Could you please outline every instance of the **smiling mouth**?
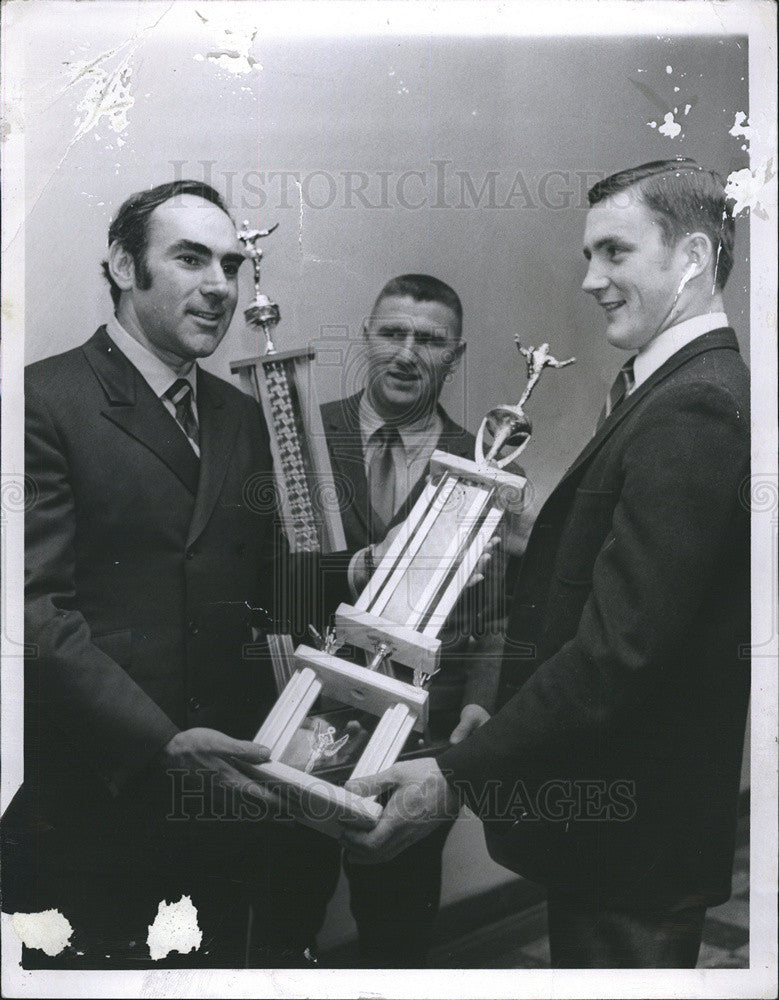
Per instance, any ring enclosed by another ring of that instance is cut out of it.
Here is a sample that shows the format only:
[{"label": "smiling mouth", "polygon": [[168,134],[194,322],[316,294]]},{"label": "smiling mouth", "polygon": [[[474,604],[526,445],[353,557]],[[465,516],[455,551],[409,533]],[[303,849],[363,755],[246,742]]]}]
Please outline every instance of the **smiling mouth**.
[{"label": "smiling mouth", "polygon": [[625,300],[618,300],[620,301],[601,302],[599,303],[608,316],[614,314],[618,309],[625,305]]},{"label": "smiling mouth", "polygon": [[192,309],[188,311],[196,318],[209,323],[217,323],[223,317],[224,313],[223,311],[214,311],[196,310]]},{"label": "smiling mouth", "polygon": [[405,384],[409,384],[413,382],[417,382],[420,380],[420,376],[416,373],[412,371],[389,370],[387,373],[391,378]]}]

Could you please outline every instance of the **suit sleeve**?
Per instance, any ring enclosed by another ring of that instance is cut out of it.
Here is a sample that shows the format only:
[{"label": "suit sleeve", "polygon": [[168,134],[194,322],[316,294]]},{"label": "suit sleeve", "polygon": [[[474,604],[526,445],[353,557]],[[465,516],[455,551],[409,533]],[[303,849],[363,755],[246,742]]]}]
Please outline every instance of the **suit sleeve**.
[{"label": "suit sleeve", "polygon": [[491,631],[486,634],[473,639],[472,645],[468,652],[469,660],[461,708],[471,704],[478,704],[491,714],[494,710],[497,696],[503,647],[503,637],[496,631]]},{"label": "suit sleeve", "polygon": [[[723,388],[700,382],[651,401],[627,441],[622,458],[623,479],[610,530],[594,562],[591,588],[575,635],[537,669],[508,703],[470,738],[442,755],[438,763],[473,805],[488,781],[513,782],[527,774],[535,778],[554,777],[553,762],[571,758],[593,747],[648,690],[699,612],[722,554],[730,541],[735,518],[739,516],[739,487],[749,472],[749,413]],[[565,530],[557,559],[566,559]]]},{"label": "suit sleeve", "polygon": [[142,770],[179,729],[115,661],[93,644],[89,626],[76,605],[75,562],[74,545],[76,518],[65,448],[43,401],[29,383],[26,389],[26,468],[35,486],[35,498],[25,517],[25,636],[33,651],[26,663],[27,697],[35,703],[43,718],[65,732],[70,739],[91,761],[114,794],[134,774]]}]

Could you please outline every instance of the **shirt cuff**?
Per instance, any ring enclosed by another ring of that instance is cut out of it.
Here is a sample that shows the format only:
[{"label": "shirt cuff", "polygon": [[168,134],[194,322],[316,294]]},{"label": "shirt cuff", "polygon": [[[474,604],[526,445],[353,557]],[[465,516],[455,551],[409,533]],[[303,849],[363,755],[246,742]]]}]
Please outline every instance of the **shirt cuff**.
[{"label": "shirt cuff", "polygon": [[357,598],[368,583],[374,569],[371,545],[355,552],[350,561],[347,572],[347,578],[353,601]]}]

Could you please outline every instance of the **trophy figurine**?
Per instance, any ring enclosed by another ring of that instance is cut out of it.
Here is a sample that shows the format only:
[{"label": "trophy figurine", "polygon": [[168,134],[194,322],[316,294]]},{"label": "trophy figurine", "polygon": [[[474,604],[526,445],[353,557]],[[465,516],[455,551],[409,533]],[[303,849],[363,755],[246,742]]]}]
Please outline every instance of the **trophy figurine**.
[{"label": "trophy figurine", "polygon": [[249,229],[249,223],[246,219],[243,224],[244,228],[237,232],[237,238],[243,244],[245,255],[252,261],[254,274],[255,298],[252,304],[245,310],[244,315],[248,323],[261,328],[266,338],[266,354],[276,353],[272,338],[273,331],[280,321],[280,311],[278,305],[270,300],[268,296],[260,291],[261,261],[264,253],[259,244],[259,240],[272,234],[278,226],[278,222],[266,230]]},{"label": "trophy figurine", "polygon": [[[260,779],[275,788],[285,790],[300,822],[337,837],[343,817],[359,817],[368,824],[377,822],[382,810],[374,798],[358,796],[310,771],[322,760],[351,746],[361,753],[349,775],[354,778],[377,772],[395,763],[412,731],[425,733],[428,711],[427,684],[439,668],[441,640],[438,635],[505,515],[523,495],[526,479],[504,468],[526,444],[532,428],[522,409],[545,367],[564,368],[576,359],[560,362],[550,356],[548,344],[526,350],[517,343],[528,369],[528,384],[517,406],[499,406],[484,417],[473,461],[436,450],[431,458],[431,479],[353,607],[342,603],[335,614],[335,630],[322,635],[311,629],[318,648],[300,645],[292,658],[298,668],[254,740],[270,749],[270,761],[256,767]],[[367,668],[337,657],[337,650],[346,643],[362,649],[371,657]],[[320,721],[327,700],[347,707],[347,725]],[[393,676],[388,661],[412,668],[412,684]],[[356,733],[358,729],[367,736],[367,744],[335,735]],[[485,455],[485,428],[493,437]],[[303,745],[306,756],[289,748]],[[379,719],[372,729],[368,717]],[[500,452],[510,448],[508,459]]]},{"label": "trophy figurine", "polygon": [[[523,409],[542,373],[546,367],[562,368],[574,363],[576,359],[572,358],[562,362],[558,361],[549,354],[549,343],[544,343],[538,348],[523,348],[517,336],[514,341],[519,352],[526,359],[528,383],[516,406],[501,405],[491,410],[484,418],[477,434],[476,449],[476,460],[487,465],[493,462],[500,468],[504,468],[518,457],[528,443],[532,430],[532,424]],[[493,440],[486,455],[484,451],[485,432],[491,435]],[[513,449],[501,459],[496,458],[505,445]]]}]

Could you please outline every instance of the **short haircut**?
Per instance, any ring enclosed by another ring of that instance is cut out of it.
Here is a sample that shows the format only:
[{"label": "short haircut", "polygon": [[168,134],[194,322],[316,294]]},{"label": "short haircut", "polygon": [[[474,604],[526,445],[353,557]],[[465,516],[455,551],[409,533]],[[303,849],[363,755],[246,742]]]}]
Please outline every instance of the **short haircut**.
[{"label": "short haircut", "polygon": [[[109,227],[108,245],[118,242],[133,259],[138,288],[147,289],[151,284],[151,277],[146,265],[149,219],[153,211],[160,205],[177,196],[187,194],[194,195],[214,204],[231,218],[230,213],[220,194],[208,184],[193,180],[179,179],[133,194],[125,200]],[[102,262],[103,273],[110,286],[111,296],[116,309],[120,300],[121,290],[111,276],[107,261]]]},{"label": "short haircut", "polygon": [[461,328],[463,315],[462,305],[459,296],[450,286],[433,276],[421,274],[406,274],[394,278],[387,282],[380,292],[375,301],[372,312],[374,312],[383,299],[391,296],[404,297],[409,297],[418,302],[424,302],[429,301],[441,303],[451,309],[455,315]]},{"label": "short haircut", "polygon": [[681,158],[655,161],[621,171],[595,184],[587,193],[590,206],[629,188],[636,188],[641,201],[654,212],[661,227],[663,242],[668,246],[673,246],[688,233],[703,232],[710,238],[716,254],[715,283],[719,289],[724,288],[733,265],[735,225],[727,200],[723,181],[717,173],[704,169],[692,159]]}]

